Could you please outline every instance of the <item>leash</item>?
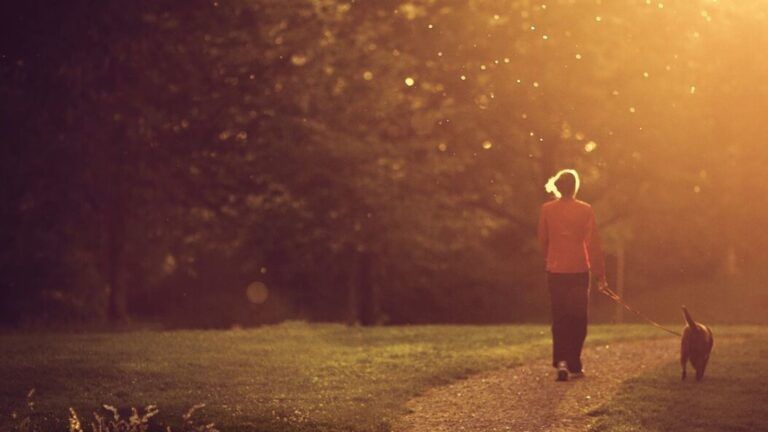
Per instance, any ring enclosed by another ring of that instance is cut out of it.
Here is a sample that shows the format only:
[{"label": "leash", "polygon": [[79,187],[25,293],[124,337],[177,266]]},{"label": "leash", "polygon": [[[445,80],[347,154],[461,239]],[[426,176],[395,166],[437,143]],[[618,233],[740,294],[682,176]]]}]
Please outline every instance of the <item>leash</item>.
[{"label": "leash", "polygon": [[608,288],[606,284],[601,287],[597,289],[618,304],[624,307],[624,308],[650,323],[652,325],[662,330],[677,336],[681,336],[681,334],[662,325],[651,319],[640,312],[636,310],[630,306],[616,293]]}]

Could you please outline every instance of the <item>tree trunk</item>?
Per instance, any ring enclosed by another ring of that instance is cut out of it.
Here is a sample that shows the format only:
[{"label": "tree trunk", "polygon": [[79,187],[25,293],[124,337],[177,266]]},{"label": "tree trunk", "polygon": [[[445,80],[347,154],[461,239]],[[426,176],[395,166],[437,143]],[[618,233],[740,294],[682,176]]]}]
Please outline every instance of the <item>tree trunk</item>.
[{"label": "tree trunk", "polygon": [[[105,225],[106,233],[106,279],[109,296],[107,316],[111,322],[125,321],[128,317],[128,297],[127,288],[124,283],[123,273],[126,231],[126,212],[129,207],[126,175],[128,174],[129,154],[129,131],[127,111],[130,107],[123,92],[126,84],[126,76],[130,76],[129,64],[125,64],[120,61],[120,53],[113,42],[123,37],[116,28],[105,35],[103,49],[108,59],[105,71],[105,83],[109,95],[104,102],[107,108],[106,120],[111,122],[111,133],[107,135],[108,141],[103,143],[105,150],[105,163],[100,180],[107,183],[102,190],[106,192],[102,197],[105,206],[104,213],[106,217]],[[117,2],[104,7],[117,6]]]},{"label": "tree trunk", "polygon": [[[620,241],[617,248],[616,255],[616,292],[622,299],[625,295],[625,266],[626,262],[625,251],[623,242]],[[624,307],[616,303],[615,318],[615,323],[624,323]]]},{"label": "tree trunk", "polygon": [[[359,300],[360,296],[358,292],[358,283],[357,283],[355,271],[348,268],[346,272],[347,296],[347,325],[351,326],[356,325],[359,321]],[[344,259],[344,262],[351,262],[355,257],[355,252],[352,246],[346,253],[342,255]]]},{"label": "tree trunk", "polygon": [[105,233],[104,231],[105,276],[108,292],[108,307],[107,316],[110,322],[122,322],[128,318],[127,301],[127,291],[124,282],[123,273],[126,232],[127,191],[125,178],[127,158],[126,126],[123,118],[115,118],[112,127],[113,129],[110,142],[103,143],[105,151],[101,174],[98,180],[102,182],[101,194]]},{"label": "tree trunk", "polygon": [[369,251],[364,251],[358,252],[353,250],[350,254],[351,260],[354,264],[349,281],[347,301],[348,303],[348,310],[347,325],[359,324],[365,326],[373,326],[379,323],[379,302],[377,285],[373,279],[374,254]]},{"label": "tree trunk", "polygon": [[[121,322],[126,320],[128,316],[127,309],[127,292],[122,280],[122,271],[126,224],[125,220],[124,195],[120,180],[116,180],[108,190],[108,194],[106,198],[105,219],[105,249],[106,278],[108,293],[108,307],[107,316],[110,322]],[[119,177],[119,171],[113,174]]]},{"label": "tree trunk", "polygon": [[358,259],[358,269],[359,273],[358,277],[360,298],[360,315],[360,324],[364,326],[372,326],[378,324],[378,312],[379,310],[378,297],[376,290],[376,285],[373,279],[373,267],[374,257],[372,252],[368,251],[364,251],[359,254]]}]

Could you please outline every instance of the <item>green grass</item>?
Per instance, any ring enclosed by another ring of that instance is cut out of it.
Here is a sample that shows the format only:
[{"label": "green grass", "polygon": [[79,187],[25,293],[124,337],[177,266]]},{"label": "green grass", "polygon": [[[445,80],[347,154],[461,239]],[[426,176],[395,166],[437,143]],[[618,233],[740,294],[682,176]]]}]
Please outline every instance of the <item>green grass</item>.
[{"label": "green grass", "polygon": [[[688,432],[733,431],[768,431],[768,374],[768,329],[756,327],[748,328],[741,327],[722,330],[716,334],[715,346],[705,378],[700,384],[692,380],[689,365],[689,381],[680,381],[680,367],[678,362],[674,362],[636,378],[626,381],[615,398],[608,404],[592,413],[597,419],[594,430],[602,432],[627,432],[684,431]],[[739,334],[742,340],[717,344]]]},{"label": "green grass", "polygon": [[[192,331],[83,334],[0,334],[0,381],[0,405],[9,412],[22,406],[28,389],[36,388],[36,423],[44,425],[63,424],[70,406],[87,415],[105,403],[124,408],[157,404],[160,409],[159,421],[173,422],[194,403],[208,404],[198,415],[228,430],[295,431],[386,431],[394,418],[404,413],[404,402],[425,389],[479,371],[518,364],[529,359],[549,355],[549,328],[541,325],[507,326],[414,326],[365,329],[326,324],[291,323],[242,331]],[[661,335],[647,326],[593,326],[589,339],[594,342]],[[0,428],[9,418],[4,415]]]}]

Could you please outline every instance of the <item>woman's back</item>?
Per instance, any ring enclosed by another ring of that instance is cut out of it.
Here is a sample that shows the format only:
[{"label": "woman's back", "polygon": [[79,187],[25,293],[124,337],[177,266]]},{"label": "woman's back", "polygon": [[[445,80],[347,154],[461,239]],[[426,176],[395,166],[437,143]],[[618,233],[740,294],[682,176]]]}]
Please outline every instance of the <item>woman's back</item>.
[{"label": "woman's back", "polygon": [[555,273],[576,273],[585,272],[590,269],[590,252],[598,252],[593,249],[599,249],[599,241],[596,237],[594,214],[591,207],[588,203],[571,198],[562,198],[545,203],[542,207],[539,229],[539,238],[545,251],[547,266],[547,271]]}]

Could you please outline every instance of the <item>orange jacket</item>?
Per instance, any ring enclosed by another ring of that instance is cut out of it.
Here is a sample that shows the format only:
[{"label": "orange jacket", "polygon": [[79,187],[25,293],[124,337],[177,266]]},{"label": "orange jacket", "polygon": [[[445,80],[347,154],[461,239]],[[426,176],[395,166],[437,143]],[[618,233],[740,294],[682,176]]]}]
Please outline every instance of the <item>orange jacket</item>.
[{"label": "orange jacket", "polygon": [[542,204],[538,230],[538,235],[542,250],[546,258],[546,271],[554,273],[579,273],[591,270],[596,277],[601,278],[605,276],[605,265],[603,251],[592,208],[588,203],[571,198],[562,198]]}]

